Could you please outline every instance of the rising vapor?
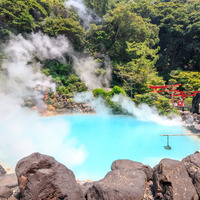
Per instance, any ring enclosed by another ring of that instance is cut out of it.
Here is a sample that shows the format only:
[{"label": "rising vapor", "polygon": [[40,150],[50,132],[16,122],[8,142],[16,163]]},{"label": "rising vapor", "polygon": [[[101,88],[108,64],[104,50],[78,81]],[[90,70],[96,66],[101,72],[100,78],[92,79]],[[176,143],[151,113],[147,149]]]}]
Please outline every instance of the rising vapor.
[{"label": "rising vapor", "polygon": [[97,98],[93,97],[93,96],[92,92],[88,91],[89,92],[84,92],[75,94],[74,99],[77,102],[81,102],[88,103],[92,109],[93,108],[95,110],[96,114],[101,115],[110,115],[111,113],[111,112],[110,108],[106,105],[105,100],[104,100],[100,97]]},{"label": "rising vapor", "polygon": [[0,154],[0,158],[2,162],[7,163],[12,167],[14,167],[17,161],[23,157],[28,155],[36,151],[54,156],[55,158],[69,167],[83,163],[86,157],[87,153],[85,149],[75,138],[69,139],[67,135],[70,133],[70,126],[65,121],[54,118],[52,120],[42,122],[41,117],[35,112],[25,107],[24,106],[24,99],[33,95],[40,110],[45,110],[45,106],[43,99],[44,95],[43,92],[47,88],[54,88],[55,84],[52,82],[51,77],[47,77],[40,72],[41,65],[40,62],[46,59],[56,59],[61,62],[65,62],[65,54],[72,57],[75,71],[78,73],[81,79],[89,89],[99,88],[103,86],[103,84],[108,86],[111,74],[110,67],[108,67],[106,76],[102,77],[96,75],[96,71],[100,66],[92,57],[80,54],[75,52],[69,40],[63,36],[58,36],[55,38],[51,38],[41,33],[30,34],[25,38],[21,35],[16,36],[12,35],[7,43],[2,45],[2,51],[5,57],[0,74],[0,129],[3,134],[0,143],[1,147]]},{"label": "rising vapor", "polygon": [[90,26],[91,21],[92,22],[97,23],[101,22],[103,20],[97,15],[96,14],[96,13],[85,6],[84,0],[69,0],[65,2],[65,6],[68,8],[72,6],[76,9],[79,16],[83,21],[83,24],[87,30]]},{"label": "rising vapor", "polygon": [[51,59],[57,59],[61,61],[64,61],[63,53],[68,53],[73,51],[68,40],[64,36],[59,36],[56,38],[50,38],[40,33],[29,35],[26,39],[20,35],[16,36],[11,36],[9,41],[7,44],[3,44],[3,52],[5,56],[2,66],[3,69],[0,75],[1,79],[0,90],[0,129],[2,134],[2,138],[0,142],[0,158],[3,163],[6,163],[13,168],[18,160],[25,156],[37,151],[41,152],[41,153],[53,155],[54,157],[68,166],[72,166],[80,164],[86,159],[86,152],[83,146],[74,139],[69,139],[67,135],[70,131],[70,127],[66,122],[56,119],[42,122],[41,118],[38,114],[23,106],[25,97],[33,95],[35,88],[39,85],[43,87],[54,87],[50,77],[44,76],[40,71],[40,63],[35,61],[36,56],[38,60]]},{"label": "rising vapor", "polygon": [[122,95],[114,95],[114,96],[112,99],[113,102],[117,103],[126,111],[130,114],[134,116],[138,119],[142,121],[148,121],[155,122],[155,123],[167,126],[177,126],[177,125],[181,126],[182,124],[182,122],[181,117],[177,116],[178,115],[164,116],[160,116],[157,109],[154,107],[150,107],[146,104],[141,104],[138,106],[129,98]]}]

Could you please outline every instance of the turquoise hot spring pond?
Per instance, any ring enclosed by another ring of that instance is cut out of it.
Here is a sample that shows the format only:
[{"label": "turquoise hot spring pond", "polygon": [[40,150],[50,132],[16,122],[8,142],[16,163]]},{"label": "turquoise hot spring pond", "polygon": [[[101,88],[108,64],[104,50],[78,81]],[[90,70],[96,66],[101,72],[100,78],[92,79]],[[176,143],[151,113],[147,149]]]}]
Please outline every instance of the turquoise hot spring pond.
[{"label": "turquoise hot spring pond", "polygon": [[187,132],[182,126],[166,126],[151,122],[145,122],[129,116],[109,116],[87,115],[64,115],[55,117],[43,118],[46,121],[53,121],[55,118],[64,120],[70,124],[70,130],[66,140],[69,138],[75,139],[78,143],[76,144],[83,146],[87,154],[85,161],[81,164],[70,168],[74,173],[78,180],[87,179],[98,180],[104,177],[110,168],[113,161],[119,159],[128,159],[150,165],[152,167],[159,163],[160,160],[164,158],[168,158],[180,160],[199,149],[200,149],[200,144],[199,139],[191,136],[185,136],[169,137],[169,143],[172,148],[170,151],[163,148],[167,143],[167,138],[159,134],[183,134]]}]

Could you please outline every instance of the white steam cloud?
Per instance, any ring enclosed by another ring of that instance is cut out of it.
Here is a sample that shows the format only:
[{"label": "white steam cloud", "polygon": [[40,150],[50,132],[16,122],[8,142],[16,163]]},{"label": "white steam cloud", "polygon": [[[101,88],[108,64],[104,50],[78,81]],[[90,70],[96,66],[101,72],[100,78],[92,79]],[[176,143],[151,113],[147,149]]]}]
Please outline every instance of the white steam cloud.
[{"label": "white steam cloud", "polygon": [[104,59],[105,72],[107,73],[102,73],[98,74],[98,70],[100,69],[100,63],[96,62],[92,57],[83,57],[73,56],[74,67],[76,72],[77,73],[79,74],[81,79],[86,85],[89,89],[94,89],[98,88],[109,87],[111,78],[111,69],[108,57],[106,56],[104,57],[105,61]]},{"label": "white steam cloud", "polygon": [[56,59],[61,62],[65,62],[65,54],[72,57],[75,69],[88,88],[92,89],[98,87],[109,84],[109,78],[111,74],[110,66],[105,77],[97,76],[96,71],[99,66],[92,57],[79,55],[73,48],[68,39],[63,36],[58,36],[55,38],[51,38],[41,33],[28,35],[25,39],[22,35],[15,36],[11,35],[8,43],[2,45],[2,51],[5,57],[3,61],[2,68],[0,72],[0,129],[2,136],[0,143],[0,160],[4,163],[9,163],[9,166],[14,167],[17,161],[23,157],[37,151],[42,153],[51,155],[64,164],[70,167],[83,163],[86,157],[87,153],[85,149],[75,138],[71,139],[67,136],[70,132],[70,126],[64,121],[57,120],[57,118],[50,119],[43,122],[38,114],[24,107],[24,99],[34,96],[37,105],[41,111],[47,109],[43,99],[46,88],[54,88],[55,84],[51,81],[51,77],[44,76],[40,71],[41,66],[40,61],[47,59]]},{"label": "white steam cloud", "polygon": [[80,102],[88,103],[91,107],[95,110],[96,114],[101,115],[107,115],[111,114],[111,111],[109,107],[107,106],[106,106],[105,102],[101,97],[97,98],[94,98],[92,92],[81,92],[83,93],[79,93],[75,94],[74,99],[75,101]]},{"label": "white steam cloud", "polygon": [[40,90],[35,90],[38,86],[41,88],[54,87],[50,77],[47,77],[40,73],[40,63],[35,61],[35,56],[41,60],[46,59],[57,59],[64,61],[63,54],[73,51],[67,39],[63,36],[59,36],[56,38],[50,38],[40,33],[30,35],[27,39],[26,39],[20,35],[16,36],[11,36],[10,40],[7,44],[3,45],[3,52],[6,58],[3,62],[2,66],[3,70],[0,71],[0,129],[2,137],[0,143],[0,160],[4,163],[8,163],[9,166],[14,167],[17,161],[23,157],[37,151],[54,156],[56,159],[70,167],[76,165],[83,163],[86,157],[86,152],[83,146],[74,139],[70,139],[66,136],[69,134],[70,128],[66,123],[66,122],[54,119],[53,121],[49,120],[41,123],[41,117],[36,113],[27,108],[23,107],[24,102],[24,98],[28,97],[35,92],[37,97],[40,96],[41,103],[42,101],[43,95],[37,94]]},{"label": "white steam cloud", "polygon": [[65,6],[68,7],[72,6],[76,9],[79,16],[83,21],[84,26],[87,28],[89,28],[91,22],[93,22],[98,23],[102,21],[102,20],[98,15],[97,17],[96,13],[85,6],[84,0],[69,0],[65,2]]},{"label": "white steam cloud", "polygon": [[182,125],[182,122],[181,117],[179,117],[175,115],[167,117],[168,116],[160,116],[156,108],[149,107],[147,104],[141,104],[138,106],[136,106],[134,102],[129,98],[125,97],[121,95],[115,95],[112,99],[112,101],[121,105],[122,109],[123,109],[134,116],[138,119],[142,121],[148,121],[155,122],[155,123],[167,126],[173,126]]},{"label": "white steam cloud", "polygon": [[[43,86],[49,86],[51,79],[47,79],[44,75],[40,73],[40,64],[35,62],[32,63],[32,58],[36,57],[41,60],[48,59],[57,59],[63,62],[65,61],[63,54],[66,54],[73,58],[73,66],[76,72],[80,77],[81,79],[89,89],[93,89],[101,87],[108,87],[111,79],[111,69],[108,56],[104,56],[105,73],[99,75],[97,71],[101,68],[100,63],[96,62],[93,57],[86,55],[81,55],[75,52],[71,44],[68,39],[63,36],[57,36],[57,38],[51,38],[41,33],[35,33],[37,34],[32,34],[26,39],[20,35],[16,36],[12,36],[8,44],[4,45],[4,53],[7,55],[8,59],[4,61],[3,68],[6,68],[8,72],[10,77],[15,77],[15,82],[20,80],[26,87],[33,87],[41,84],[41,80]],[[11,84],[11,87],[15,87],[15,84]],[[52,83],[51,83],[51,87],[55,87]],[[23,87],[22,93],[24,93],[24,89]]]}]

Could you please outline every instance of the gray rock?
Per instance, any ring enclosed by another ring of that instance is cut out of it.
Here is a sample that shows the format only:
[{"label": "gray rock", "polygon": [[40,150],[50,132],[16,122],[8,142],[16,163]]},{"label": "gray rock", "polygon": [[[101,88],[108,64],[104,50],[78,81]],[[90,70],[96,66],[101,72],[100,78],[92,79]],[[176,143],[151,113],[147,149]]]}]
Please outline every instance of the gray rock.
[{"label": "gray rock", "polygon": [[0,186],[0,198],[7,198],[5,199],[9,198],[13,193],[12,190],[6,187],[2,186]]},{"label": "gray rock", "polygon": [[200,154],[197,150],[197,152],[194,153],[196,154],[192,154],[183,159],[182,161],[186,167],[187,170],[190,176],[193,178],[195,173],[199,170],[197,169],[200,169]]},{"label": "gray rock", "polygon": [[53,157],[48,156],[38,153],[33,154],[24,158],[17,163],[16,168],[16,173],[18,180],[21,193],[25,200],[48,200],[52,199],[59,200],[85,200],[81,191],[80,187],[76,181],[73,172],[60,163],[56,161]]},{"label": "gray rock", "polygon": [[0,176],[0,186],[4,186],[9,188],[13,188],[19,185],[18,184],[18,183],[16,175],[14,173],[12,174],[7,174],[3,176]]},{"label": "gray rock", "polygon": [[182,161],[186,167],[187,170],[190,176],[193,180],[194,185],[199,196],[200,198],[200,154],[197,150],[197,152],[194,153],[196,154],[190,154],[192,155],[188,156],[182,160]]},{"label": "gray rock", "polygon": [[82,185],[80,185],[82,191],[84,196],[86,196],[86,194],[89,188],[93,186],[95,182],[87,182]]},{"label": "gray rock", "polygon": [[125,169],[123,170],[115,170],[108,173],[105,177],[105,178],[99,181],[95,182],[93,186],[89,188],[86,195],[86,199],[89,200],[139,200],[143,199],[146,186],[147,182],[145,173],[141,170],[133,170]]},{"label": "gray rock", "polygon": [[184,113],[183,117],[183,121],[184,120],[186,124],[192,124],[194,120],[193,119],[193,115],[190,113]]},{"label": "gray rock", "polygon": [[168,159],[164,159],[160,161],[160,162],[154,169],[153,181],[156,199],[160,199],[173,200],[171,199],[178,200],[198,200],[198,196],[195,189],[194,185],[192,184],[192,180],[189,176],[186,169],[184,164],[182,162],[174,160]]},{"label": "gray rock", "polygon": [[1,166],[3,165],[0,165],[0,176],[3,175],[7,174],[6,173],[6,170]]},{"label": "gray rock", "polygon": [[127,169],[134,170],[138,169],[139,170],[143,170],[145,173],[147,177],[148,182],[149,180],[153,180],[153,169],[148,165],[143,165],[142,163],[129,160],[125,159],[120,159],[122,160],[117,160],[112,163],[111,170],[116,170]]},{"label": "gray rock", "polygon": [[200,132],[200,124],[195,124],[195,128],[197,132]]}]

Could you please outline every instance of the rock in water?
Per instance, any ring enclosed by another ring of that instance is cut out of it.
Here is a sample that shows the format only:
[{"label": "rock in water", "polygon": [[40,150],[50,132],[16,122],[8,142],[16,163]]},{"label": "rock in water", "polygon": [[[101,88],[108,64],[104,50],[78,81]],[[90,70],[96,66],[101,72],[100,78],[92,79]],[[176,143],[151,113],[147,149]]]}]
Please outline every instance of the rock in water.
[{"label": "rock in water", "polygon": [[196,153],[189,156],[188,156],[181,161],[185,164],[185,165],[188,172],[190,176],[193,180],[194,185],[199,196],[200,198],[200,153],[198,152],[196,152]]},{"label": "rock in water", "polygon": [[141,170],[134,170],[125,169],[121,170],[115,170],[108,173],[105,177],[105,178],[99,181],[95,182],[93,186],[89,188],[86,195],[86,199],[89,200],[139,200],[143,199],[144,194],[147,182],[146,176],[144,172]]},{"label": "rock in water", "polygon": [[186,169],[184,164],[182,162],[174,160],[168,159],[164,159],[160,161],[160,162],[154,169],[153,179],[154,185],[155,195],[157,199],[161,199],[170,200],[174,199],[175,200],[198,200],[198,196],[195,189],[194,185],[192,184],[192,180],[189,176]]},{"label": "rock in water", "polygon": [[19,186],[21,193],[25,200],[81,200],[85,200],[81,190],[75,179],[73,172],[63,165],[57,161],[52,157],[38,153],[34,153],[29,156],[24,158],[17,163],[15,171],[18,179]]}]

